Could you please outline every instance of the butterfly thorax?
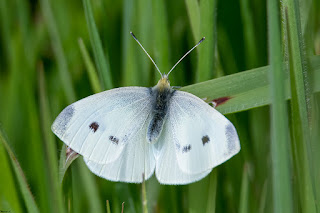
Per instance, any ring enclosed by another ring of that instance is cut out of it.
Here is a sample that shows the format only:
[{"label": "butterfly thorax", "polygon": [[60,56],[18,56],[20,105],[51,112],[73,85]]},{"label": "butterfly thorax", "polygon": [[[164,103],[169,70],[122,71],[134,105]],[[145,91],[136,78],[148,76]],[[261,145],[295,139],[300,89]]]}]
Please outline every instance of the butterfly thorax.
[{"label": "butterfly thorax", "polygon": [[171,89],[169,81],[167,77],[168,76],[163,76],[158,82],[158,84],[152,88],[150,88],[150,93],[152,97],[152,115],[151,113],[152,118],[148,126],[147,134],[147,138],[148,142],[153,143],[155,143],[158,139],[162,131],[163,127],[166,117],[170,100],[175,90]]}]

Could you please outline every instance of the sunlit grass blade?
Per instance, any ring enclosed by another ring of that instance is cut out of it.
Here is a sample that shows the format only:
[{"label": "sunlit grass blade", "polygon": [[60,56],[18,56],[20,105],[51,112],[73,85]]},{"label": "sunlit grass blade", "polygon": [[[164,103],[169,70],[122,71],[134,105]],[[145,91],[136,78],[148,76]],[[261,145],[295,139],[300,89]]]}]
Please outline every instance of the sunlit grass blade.
[{"label": "sunlit grass blade", "polygon": [[109,200],[107,200],[106,203],[106,209],[107,213],[111,213]]},{"label": "sunlit grass blade", "polygon": [[23,200],[25,201],[25,204],[29,212],[33,212],[35,213],[39,212],[39,210],[36,204],[33,196],[29,188],[27,181],[18,161],[11,148],[8,143],[7,138],[1,126],[0,127],[0,140],[5,148],[11,160],[12,165],[17,179],[18,184],[19,184]]},{"label": "sunlit grass blade", "polygon": [[[211,80],[191,85],[181,88],[181,90],[189,92],[201,98],[206,98],[207,102],[220,98],[225,97],[229,98],[222,105],[217,106],[217,110],[224,114],[233,113],[255,108],[258,107],[268,105],[271,103],[270,84],[268,80],[270,66],[268,66],[258,68]],[[320,56],[315,56],[311,58],[311,65],[314,76],[313,81],[314,85],[319,85],[320,79]],[[288,76],[285,76],[284,86],[285,88],[285,99],[290,99],[289,83]],[[315,86],[312,92],[320,92],[320,86]]]},{"label": "sunlit grass blade", "polygon": [[101,41],[96,24],[95,23],[91,5],[90,0],[83,0],[84,9],[88,27],[89,35],[90,35],[91,45],[92,46],[95,59],[96,65],[98,69],[100,80],[102,80],[103,85],[103,89],[109,89],[113,88],[112,77],[111,79],[111,74],[108,57],[107,54],[104,54]]},{"label": "sunlit grass blade", "polygon": [[56,149],[54,137],[50,129],[51,123],[49,106],[46,93],[43,65],[41,64],[38,70],[39,74],[39,84],[40,102],[41,124],[44,141],[44,146],[47,159],[46,158],[47,170],[49,176],[50,186],[50,192],[49,196],[52,203],[53,201],[52,207],[55,212],[65,212],[63,205],[63,201],[61,187],[59,186],[58,173],[58,160],[56,154]]},{"label": "sunlit grass blade", "polygon": [[279,14],[280,8],[277,0],[270,0],[267,2],[268,8],[268,14],[269,50],[271,93],[272,102],[271,105],[271,147],[272,169],[273,208],[274,212],[292,212],[292,191],[290,182],[291,176],[290,169],[290,160],[288,126],[288,121],[286,101],[286,90],[284,82],[285,78],[285,70],[283,65],[281,44],[280,21],[280,16]]},{"label": "sunlit grass blade", "polygon": [[58,65],[58,70],[61,82],[63,86],[66,96],[68,102],[71,103],[75,101],[75,92],[71,82],[71,77],[69,72],[68,65],[62,45],[60,37],[54,16],[53,15],[49,0],[40,0],[40,3],[42,14],[44,17],[48,27],[49,34],[51,38],[51,45],[53,49]]},{"label": "sunlit grass blade", "polygon": [[78,41],[82,56],[85,62],[86,68],[89,78],[91,86],[95,94],[96,93],[101,92],[102,90],[98,76],[95,68],[93,63],[91,59],[84,43],[82,39],[80,37]]}]

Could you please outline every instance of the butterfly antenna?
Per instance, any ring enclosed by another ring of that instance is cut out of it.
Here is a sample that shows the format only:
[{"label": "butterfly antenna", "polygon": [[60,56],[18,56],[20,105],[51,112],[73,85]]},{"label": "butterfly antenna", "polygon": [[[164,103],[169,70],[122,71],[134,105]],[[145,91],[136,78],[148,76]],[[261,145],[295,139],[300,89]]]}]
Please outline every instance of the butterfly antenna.
[{"label": "butterfly antenna", "polygon": [[140,46],[147,55],[154,65],[160,74],[162,77],[162,75],[159,69],[154,61],[148,53],[141,44],[133,33],[134,32],[130,32],[130,33],[132,36]]},{"label": "butterfly antenna", "polygon": [[173,66],[167,75],[168,76],[173,69],[185,58],[188,54],[205,40],[205,37],[203,37],[194,47],[189,50],[186,54],[182,56],[180,60]]}]

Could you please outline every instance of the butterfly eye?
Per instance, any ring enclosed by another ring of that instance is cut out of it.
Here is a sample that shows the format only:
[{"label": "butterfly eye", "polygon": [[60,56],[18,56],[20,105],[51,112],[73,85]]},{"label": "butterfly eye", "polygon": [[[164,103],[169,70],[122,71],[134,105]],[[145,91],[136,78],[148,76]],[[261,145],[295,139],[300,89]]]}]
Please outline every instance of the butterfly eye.
[{"label": "butterfly eye", "polygon": [[202,142],[203,146],[208,143],[209,143],[210,139],[208,135],[206,135],[202,137]]}]

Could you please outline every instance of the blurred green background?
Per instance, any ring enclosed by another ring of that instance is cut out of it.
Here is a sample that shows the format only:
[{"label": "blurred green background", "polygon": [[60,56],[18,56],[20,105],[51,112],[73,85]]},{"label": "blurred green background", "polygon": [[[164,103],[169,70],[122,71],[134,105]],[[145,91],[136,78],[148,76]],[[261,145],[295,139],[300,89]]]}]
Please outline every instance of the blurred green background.
[{"label": "blurred green background", "polygon": [[172,186],[160,185],[154,176],[145,183],[148,212],[320,212],[320,139],[319,126],[320,55],[320,23],[320,2],[316,0],[282,0],[252,1],[184,0],[169,1],[127,0],[120,1],[100,0],[37,0],[0,0],[0,161],[0,212],[107,212],[106,201],[110,202],[111,212],[120,212],[123,201],[125,212],[144,212],[141,184],[114,183],[100,178],[90,173],[80,157],[71,164],[64,177],[62,186],[59,181],[65,171],[63,165],[65,154],[63,143],[51,132],[50,127],[54,119],[63,108],[75,101],[97,92],[115,87],[135,85],[140,86],[153,86],[160,77],[151,63],[128,32],[133,31],[142,44],[153,58],[162,72],[168,72],[177,60],[204,36],[206,40],[179,64],[169,77],[172,84],[209,101],[226,96],[232,99],[216,108],[233,122],[239,134],[242,149],[239,154],[215,169],[205,178],[199,182],[183,186]]}]

